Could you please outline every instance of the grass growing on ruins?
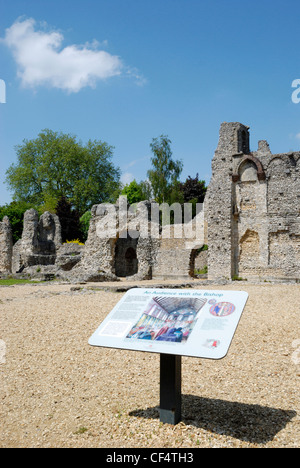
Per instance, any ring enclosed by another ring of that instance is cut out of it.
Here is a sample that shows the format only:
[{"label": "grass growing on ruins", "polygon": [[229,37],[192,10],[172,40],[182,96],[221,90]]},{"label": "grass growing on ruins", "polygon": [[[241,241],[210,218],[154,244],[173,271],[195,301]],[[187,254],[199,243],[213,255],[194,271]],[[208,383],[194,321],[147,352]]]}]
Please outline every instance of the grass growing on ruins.
[{"label": "grass growing on ruins", "polygon": [[195,269],[194,272],[195,275],[203,275],[208,273],[208,267],[206,266],[202,269]]}]

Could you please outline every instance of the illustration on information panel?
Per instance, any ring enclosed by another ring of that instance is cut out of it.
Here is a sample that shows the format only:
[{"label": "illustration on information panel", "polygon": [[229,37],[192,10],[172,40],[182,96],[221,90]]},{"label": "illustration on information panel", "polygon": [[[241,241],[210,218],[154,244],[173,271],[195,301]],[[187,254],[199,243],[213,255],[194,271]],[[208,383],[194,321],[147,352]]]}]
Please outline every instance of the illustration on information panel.
[{"label": "illustration on information panel", "polygon": [[127,335],[127,339],[133,339],[171,342],[182,343],[186,343],[196,323],[200,311],[207,301],[207,299],[193,298],[156,297],[155,297],[150,302],[147,308]]},{"label": "illustration on information panel", "polygon": [[224,317],[230,315],[235,311],[235,305],[229,302],[220,302],[215,304],[209,310],[212,315],[218,317]]}]

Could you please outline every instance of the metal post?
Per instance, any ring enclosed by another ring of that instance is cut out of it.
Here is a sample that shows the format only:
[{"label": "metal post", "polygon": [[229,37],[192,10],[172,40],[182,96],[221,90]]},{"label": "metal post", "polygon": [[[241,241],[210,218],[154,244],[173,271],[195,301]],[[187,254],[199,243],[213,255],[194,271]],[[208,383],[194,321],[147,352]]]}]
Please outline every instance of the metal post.
[{"label": "metal post", "polygon": [[166,423],[176,425],[181,419],[181,356],[170,355],[166,354],[161,354],[160,357],[160,421]]}]

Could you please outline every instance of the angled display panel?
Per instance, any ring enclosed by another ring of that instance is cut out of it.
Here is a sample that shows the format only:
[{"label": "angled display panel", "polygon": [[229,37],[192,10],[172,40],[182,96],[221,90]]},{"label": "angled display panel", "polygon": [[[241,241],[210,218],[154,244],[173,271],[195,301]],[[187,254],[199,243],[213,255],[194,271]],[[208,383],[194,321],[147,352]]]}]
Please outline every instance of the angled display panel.
[{"label": "angled display panel", "polygon": [[226,356],[248,298],[248,293],[241,291],[195,290],[159,289],[143,289],[137,288],[129,290],[102,323],[89,340],[89,345],[96,346],[186,356],[214,359],[220,359]]}]

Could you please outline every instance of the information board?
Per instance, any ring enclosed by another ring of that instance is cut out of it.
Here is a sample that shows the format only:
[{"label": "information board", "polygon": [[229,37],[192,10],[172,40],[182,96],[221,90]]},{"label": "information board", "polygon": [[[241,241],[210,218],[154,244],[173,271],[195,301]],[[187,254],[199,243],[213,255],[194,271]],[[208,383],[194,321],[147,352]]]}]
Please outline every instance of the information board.
[{"label": "information board", "polygon": [[148,289],[135,288],[129,290],[101,324],[89,340],[89,345],[96,346],[139,351],[214,359],[220,359],[226,356],[248,298],[248,293],[241,291],[210,290]]}]

